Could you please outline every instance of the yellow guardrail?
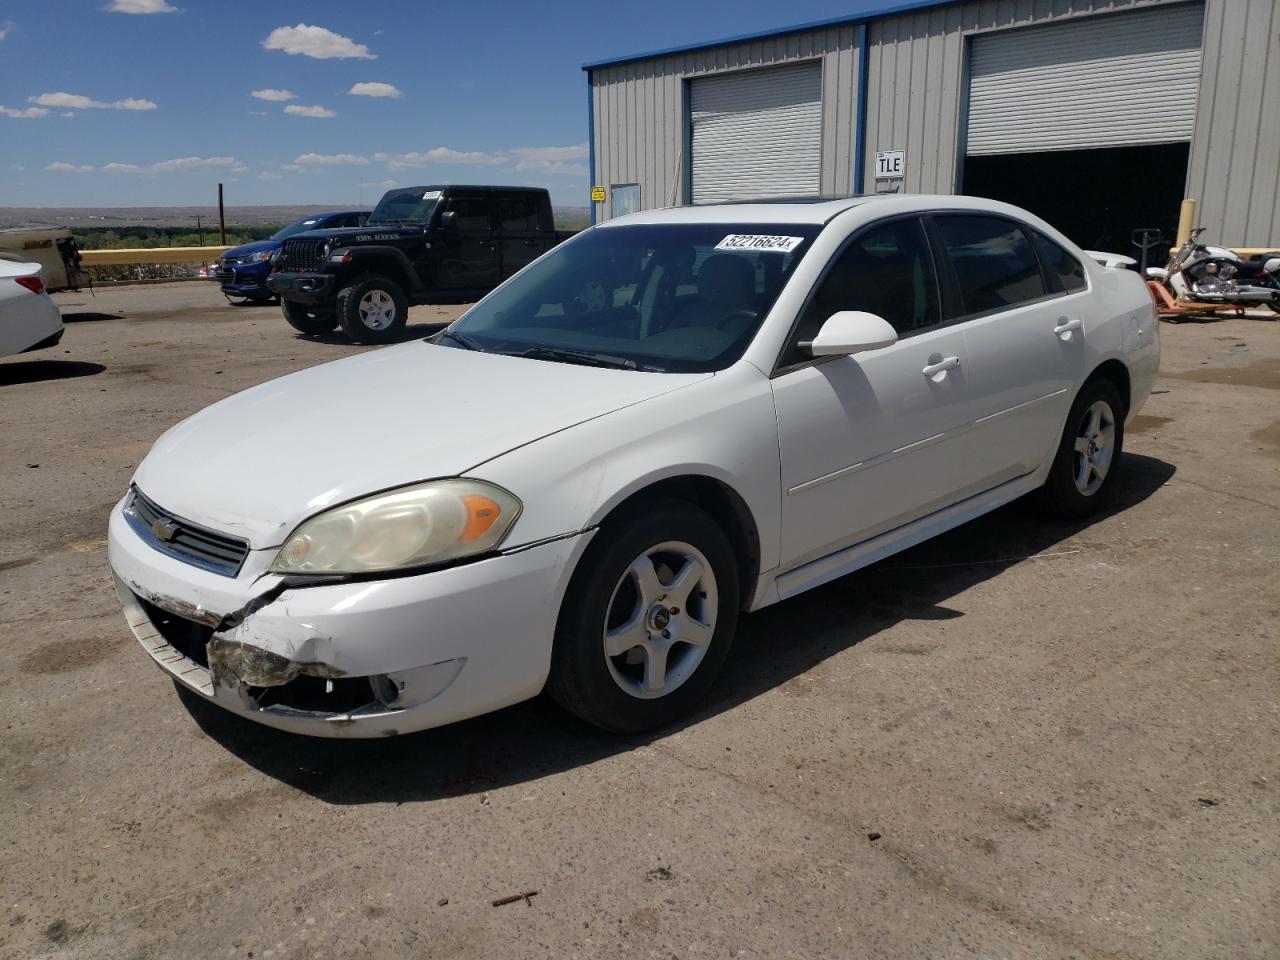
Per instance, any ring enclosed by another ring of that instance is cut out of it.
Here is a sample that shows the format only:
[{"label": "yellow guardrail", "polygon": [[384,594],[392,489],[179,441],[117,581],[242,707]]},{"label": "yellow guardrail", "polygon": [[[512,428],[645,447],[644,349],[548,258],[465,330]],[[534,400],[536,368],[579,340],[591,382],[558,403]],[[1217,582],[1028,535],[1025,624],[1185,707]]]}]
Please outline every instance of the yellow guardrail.
[{"label": "yellow guardrail", "polygon": [[198,263],[214,261],[230,247],[226,246],[198,246],[194,247],[135,248],[100,250],[80,250],[81,262],[84,267],[139,264]]}]

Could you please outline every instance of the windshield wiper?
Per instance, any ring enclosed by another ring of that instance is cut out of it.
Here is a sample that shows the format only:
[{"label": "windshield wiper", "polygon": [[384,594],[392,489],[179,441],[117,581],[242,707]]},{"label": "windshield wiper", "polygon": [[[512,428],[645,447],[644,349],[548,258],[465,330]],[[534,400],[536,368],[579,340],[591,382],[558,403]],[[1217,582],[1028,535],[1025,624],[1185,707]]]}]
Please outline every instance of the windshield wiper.
[{"label": "windshield wiper", "polygon": [[638,369],[637,363],[629,358],[574,349],[539,346],[508,354],[517,357],[575,363],[583,365],[632,370]]},{"label": "windshield wiper", "polygon": [[437,342],[448,339],[456,343],[464,349],[476,351],[483,351],[481,345],[476,341],[464,335],[446,329],[439,334],[437,338]]}]

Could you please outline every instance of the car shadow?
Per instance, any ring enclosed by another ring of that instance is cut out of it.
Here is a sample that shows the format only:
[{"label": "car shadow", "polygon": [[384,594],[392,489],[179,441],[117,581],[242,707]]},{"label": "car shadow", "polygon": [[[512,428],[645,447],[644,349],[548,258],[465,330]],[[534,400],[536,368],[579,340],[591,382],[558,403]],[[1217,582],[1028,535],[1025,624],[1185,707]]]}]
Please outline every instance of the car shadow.
[{"label": "car shadow", "polygon": [[61,316],[64,323],[99,322],[113,320],[122,319],[123,315],[100,312],[86,311],[79,312],[63,312]]},{"label": "car shadow", "polygon": [[[406,325],[392,341],[385,345],[407,342],[432,336],[453,321],[445,320],[437,322],[418,322]],[[352,345],[353,341],[340,329],[330,333],[315,335],[296,334],[296,339],[303,341],[339,345]]]},{"label": "car shadow", "polygon": [[376,802],[423,802],[531,781],[636,748],[742,704],[797,677],[823,661],[904,620],[946,621],[964,615],[946,605],[949,599],[1019,563],[1028,562],[1104,518],[1129,509],[1149,498],[1176,473],[1172,465],[1151,457],[1125,453],[1110,504],[1101,514],[1083,521],[1048,520],[1024,499],[855,573],[741,619],[732,654],[703,709],[678,724],[640,736],[609,736],[577,720],[543,697],[484,716],[437,729],[383,740],[348,741],[307,738],[274,730],[222,711],[176,684],[180,697],[199,726],[225,749],[258,770],[330,804],[351,805]]},{"label": "car shadow", "polygon": [[11,386],[20,384],[90,376],[101,373],[107,369],[104,365],[90,362],[59,360],[32,360],[0,363],[0,386]]}]

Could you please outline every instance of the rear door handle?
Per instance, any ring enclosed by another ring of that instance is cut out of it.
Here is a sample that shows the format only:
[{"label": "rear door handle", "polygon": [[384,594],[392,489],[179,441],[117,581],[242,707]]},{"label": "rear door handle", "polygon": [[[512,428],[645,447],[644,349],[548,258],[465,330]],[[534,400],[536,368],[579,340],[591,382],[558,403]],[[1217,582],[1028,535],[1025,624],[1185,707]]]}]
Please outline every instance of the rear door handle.
[{"label": "rear door handle", "polygon": [[536,240],[532,239],[526,239],[523,244],[527,247],[536,247],[541,245],[541,241]]},{"label": "rear door handle", "polygon": [[937,362],[926,365],[922,370],[923,375],[930,378],[960,366],[960,357],[946,357]]},{"label": "rear door handle", "polygon": [[491,249],[495,247],[495,241],[489,240],[479,241],[479,246],[485,248]]},{"label": "rear door handle", "polygon": [[1066,340],[1070,339],[1070,334],[1074,331],[1080,330],[1083,326],[1083,320],[1078,317],[1070,319],[1064,317],[1060,317],[1057,324],[1054,328],[1054,333],[1060,338]]}]

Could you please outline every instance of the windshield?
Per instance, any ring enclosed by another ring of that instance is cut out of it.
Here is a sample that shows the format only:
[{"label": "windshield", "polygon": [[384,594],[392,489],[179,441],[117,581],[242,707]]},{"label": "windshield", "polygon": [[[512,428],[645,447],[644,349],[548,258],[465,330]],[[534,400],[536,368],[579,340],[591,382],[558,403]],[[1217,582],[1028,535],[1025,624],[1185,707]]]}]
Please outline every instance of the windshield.
[{"label": "windshield", "polygon": [[384,195],[375,208],[368,220],[368,224],[418,223],[425,224],[430,218],[435,206],[441,195],[440,190],[425,190],[419,187],[391,191]]},{"label": "windshield", "polygon": [[294,235],[314,228],[319,221],[318,217],[311,217],[298,220],[286,226],[273,235],[270,239],[275,240],[283,240]]},{"label": "windshield", "polygon": [[702,372],[722,369],[740,357],[820,227],[815,225],[739,224],[642,225],[595,228],[556,248],[478,304],[452,327],[442,342],[452,346],[574,362],[596,362],[645,370]]}]

